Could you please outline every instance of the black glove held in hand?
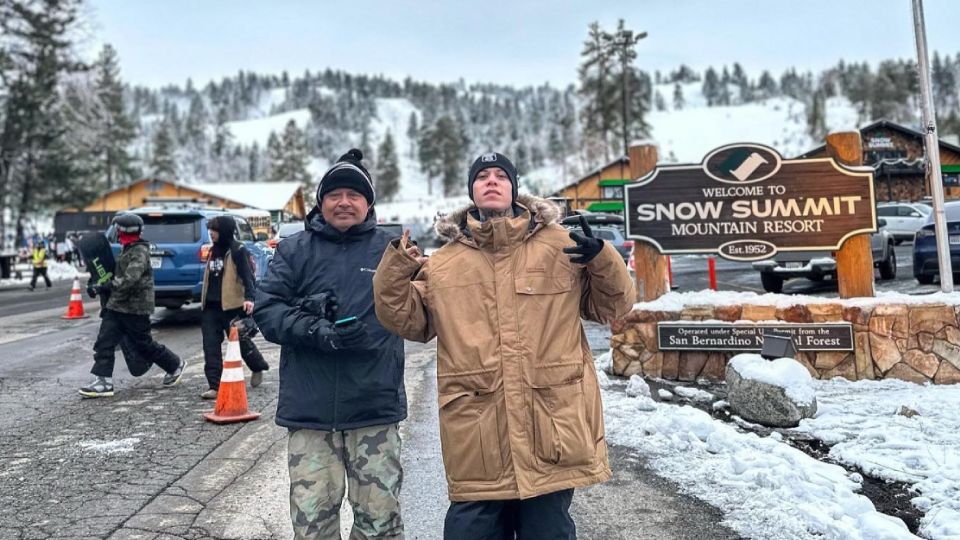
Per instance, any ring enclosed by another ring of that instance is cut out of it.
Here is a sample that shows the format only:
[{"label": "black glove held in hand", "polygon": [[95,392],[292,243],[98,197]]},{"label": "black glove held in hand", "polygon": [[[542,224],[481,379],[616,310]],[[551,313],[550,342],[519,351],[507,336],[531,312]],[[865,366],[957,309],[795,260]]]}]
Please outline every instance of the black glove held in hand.
[{"label": "black glove held in hand", "polygon": [[591,229],[582,215],[579,218],[581,227],[583,234],[572,230],[569,235],[577,244],[576,246],[564,248],[562,252],[573,255],[579,255],[576,257],[571,257],[571,262],[578,264],[587,264],[597,256],[601,251],[603,247],[603,240],[594,237]]},{"label": "black glove held in hand", "polygon": [[98,293],[97,286],[94,285],[92,280],[89,280],[86,287],[86,292],[90,298],[96,298]]},{"label": "black glove held in hand", "polygon": [[300,309],[305,312],[325,319],[331,322],[336,321],[336,313],[338,309],[338,302],[336,296],[330,291],[323,292],[307,296],[302,299],[299,304]]},{"label": "black glove held in hand", "polygon": [[361,321],[358,320],[350,324],[333,328],[339,338],[342,348],[349,349],[362,349],[367,339],[367,325]]}]

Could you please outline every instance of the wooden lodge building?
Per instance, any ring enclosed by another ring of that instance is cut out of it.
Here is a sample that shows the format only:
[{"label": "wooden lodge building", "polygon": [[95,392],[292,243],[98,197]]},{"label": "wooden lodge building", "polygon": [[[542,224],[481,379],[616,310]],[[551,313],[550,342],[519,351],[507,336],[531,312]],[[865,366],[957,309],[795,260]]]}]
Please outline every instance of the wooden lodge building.
[{"label": "wooden lodge building", "polygon": [[[923,135],[919,132],[892,122],[881,120],[860,129],[863,145],[864,165],[874,168],[876,201],[911,201],[920,200],[929,195],[925,178],[925,166],[923,158]],[[623,214],[623,185],[634,181],[629,176],[629,159],[624,156],[592,171],[554,193],[551,197],[565,203],[569,210],[582,210]],[[960,146],[941,140],[939,147],[945,197],[960,199]],[[825,143],[793,159],[826,157]]]}]

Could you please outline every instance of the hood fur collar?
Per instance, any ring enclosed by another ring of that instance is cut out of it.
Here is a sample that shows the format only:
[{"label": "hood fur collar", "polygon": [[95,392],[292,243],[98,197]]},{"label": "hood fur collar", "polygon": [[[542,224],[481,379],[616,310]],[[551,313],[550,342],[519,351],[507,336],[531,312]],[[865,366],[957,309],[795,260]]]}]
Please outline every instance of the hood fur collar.
[{"label": "hood fur collar", "polygon": [[[466,224],[466,215],[477,207],[472,203],[464,207],[439,218],[434,226],[436,233],[448,243],[454,242],[463,236],[463,228]],[[515,203],[523,206],[529,210],[533,216],[533,221],[545,225],[558,222],[560,217],[560,209],[556,204],[546,199],[524,194],[519,194]]]}]

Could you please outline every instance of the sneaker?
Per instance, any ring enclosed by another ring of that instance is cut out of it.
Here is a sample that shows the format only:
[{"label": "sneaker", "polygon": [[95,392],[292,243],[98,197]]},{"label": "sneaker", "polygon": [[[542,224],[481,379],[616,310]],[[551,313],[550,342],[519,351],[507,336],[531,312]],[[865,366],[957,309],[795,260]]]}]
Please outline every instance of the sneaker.
[{"label": "sneaker", "polygon": [[214,389],[209,389],[205,391],[199,396],[203,399],[208,400],[213,400],[217,398],[218,394],[218,390]]},{"label": "sneaker", "polygon": [[163,379],[162,383],[164,387],[170,387],[178,384],[181,378],[186,365],[186,361],[180,358],[180,363],[178,367],[172,372],[166,374]]},{"label": "sneaker", "polygon": [[101,376],[97,376],[92,383],[79,389],[79,394],[84,397],[88,398],[107,397],[112,397],[114,394],[114,390],[112,380]]},{"label": "sneaker", "polygon": [[257,371],[252,373],[250,381],[251,387],[255,388],[262,384],[263,378],[263,371]]}]

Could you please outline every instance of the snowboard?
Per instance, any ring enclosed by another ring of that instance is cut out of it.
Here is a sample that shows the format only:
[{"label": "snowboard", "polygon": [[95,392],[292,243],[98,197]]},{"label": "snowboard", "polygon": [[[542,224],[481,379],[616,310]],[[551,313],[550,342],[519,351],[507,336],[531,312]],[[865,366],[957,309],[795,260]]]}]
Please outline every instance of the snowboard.
[{"label": "snowboard", "polygon": [[101,285],[112,279],[115,268],[115,260],[111,246],[104,233],[85,233],[80,239],[77,246],[91,277],[91,285]]},{"label": "snowboard", "polygon": [[[110,243],[103,233],[94,232],[84,234],[77,244],[85,265],[90,273],[90,285],[102,285],[112,279],[116,263]],[[150,369],[152,362],[135,353],[126,336],[120,340],[120,347],[129,371],[133,376],[140,377]],[[101,294],[99,298],[102,308],[106,306],[109,295]]]}]

